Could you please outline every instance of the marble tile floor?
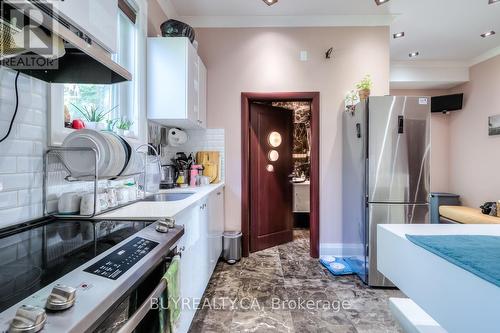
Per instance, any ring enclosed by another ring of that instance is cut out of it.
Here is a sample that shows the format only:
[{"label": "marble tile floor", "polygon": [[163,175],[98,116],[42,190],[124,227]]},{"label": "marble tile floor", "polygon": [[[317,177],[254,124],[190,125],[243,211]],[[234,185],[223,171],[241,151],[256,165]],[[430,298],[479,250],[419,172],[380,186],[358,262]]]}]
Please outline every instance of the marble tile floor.
[{"label": "marble tile floor", "polygon": [[309,235],[307,230],[295,230],[293,242],[255,253],[233,265],[219,262],[211,279],[190,330],[191,333],[206,332],[222,333],[227,332],[293,332],[299,333],[314,332],[358,333],[388,333],[403,332],[392,316],[388,307],[388,297],[405,297],[400,291],[391,289],[373,289],[366,287],[356,276],[335,277],[320,265],[318,260],[309,257]]}]

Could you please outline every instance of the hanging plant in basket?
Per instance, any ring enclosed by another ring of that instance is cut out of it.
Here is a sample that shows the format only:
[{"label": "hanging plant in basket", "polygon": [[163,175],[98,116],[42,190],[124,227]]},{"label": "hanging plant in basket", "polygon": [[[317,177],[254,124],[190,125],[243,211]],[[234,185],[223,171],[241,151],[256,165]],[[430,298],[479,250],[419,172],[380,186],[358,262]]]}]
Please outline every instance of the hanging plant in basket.
[{"label": "hanging plant in basket", "polygon": [[357,104],[360,102],[360,99],[357,91],[355,90],[350,90],[352,91],[348,92],[345,98],[345,112],[351,113],[353,115],[355,111],[356,105]]}]

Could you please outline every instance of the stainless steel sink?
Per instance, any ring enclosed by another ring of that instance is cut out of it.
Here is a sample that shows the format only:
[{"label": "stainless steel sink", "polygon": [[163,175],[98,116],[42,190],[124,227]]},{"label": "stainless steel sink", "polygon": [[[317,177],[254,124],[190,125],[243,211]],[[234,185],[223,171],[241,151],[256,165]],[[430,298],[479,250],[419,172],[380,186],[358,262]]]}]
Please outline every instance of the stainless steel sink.
[{"label": "stainless steel sink", "polygon": [[184,193],[162,193],[153,195],[145,198],[144,201],[162,202],[166,202],[177,201],[183,200],[193,195],[195,193],[191,192],[189,192]]}]

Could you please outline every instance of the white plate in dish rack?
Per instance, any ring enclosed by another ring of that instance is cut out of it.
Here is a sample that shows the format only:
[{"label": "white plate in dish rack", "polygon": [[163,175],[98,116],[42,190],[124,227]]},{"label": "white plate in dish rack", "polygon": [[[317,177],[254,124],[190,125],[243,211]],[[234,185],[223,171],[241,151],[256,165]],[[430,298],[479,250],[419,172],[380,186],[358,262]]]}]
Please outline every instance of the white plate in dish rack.
[{"label": "white plate in dish rack", "polygon": [[124,176],[132,175],[135,174],[140,173],[144,171],[144,156],[136,151],[136,147],[126,138],[122,137],[122,138],[125,142],[131,149],[131,151],[129,161],[127,166],[122,174]]},{"label": "white plate in dish rack", "polygon": [[[106,172],[109,168],[110,162],[110,147],[108,141],[98,132],[93,130],[83,129],[73,132],[67,136],[63,143],[63,147],[77,148],[94,148],[97,152],[99,177],[103,177],[106,176]],[[76,177],[90,175],[94,172],[94,162],[93,158],[89,158],[90,153],[74,152],[65,152],[63,158],[73,177]]]},{"label": "white plate in dish rack", "polygon": [[111,153],[109,166],[105,173],[106,176],[115,177],[124,169],[126,161],[126,154],[122,143],[117,140],[119,140],[114,134],[106,132],[99,133],[104,136],[109,143]]}]

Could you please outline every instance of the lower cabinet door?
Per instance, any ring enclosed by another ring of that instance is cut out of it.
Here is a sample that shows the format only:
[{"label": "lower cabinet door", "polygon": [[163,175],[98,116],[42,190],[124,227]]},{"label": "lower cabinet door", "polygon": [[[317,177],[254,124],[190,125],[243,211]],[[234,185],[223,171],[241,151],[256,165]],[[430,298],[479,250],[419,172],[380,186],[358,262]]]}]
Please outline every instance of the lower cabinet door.
[{"label": "lower cabinet door", "polygon": [[223,188],[219,190],[214,192],[210,195],[208,200],[209,216],[209,244],[210,256],[211,270],[214,270],[220,256],[222,252],[222,236],[224,229],[224,195]]},{"label": "lower cabinet door", "polygon": [[198,298],[201,298],[200,293],[203,293],[202,278],[198,271],[199,261],[199,257],[197,254],[199,243],[199,237],[200,233],[199,226],[199,208],[196,206],[183,211],[180,215],[176,217],[176,224],[184,226],[184,234],[179,243],[179,249],[183,250],[181,254],[180,269],[180,297],[181,315],[179,320],[176,325],[177,329],[176,331],[180,333],[187,333],[196,312],[196,302]]},{"label": "lower cabinet door", "polygon": [[188,332],[190,326],[193,318],[222,251],[222,235],[224,227],[224,197],[222,189],[211,194],[208,198],[200,200],[197,204],[179,214],[176,218],[176,224],[184,226],[184,234],[179,243],[179,249],[183,249],[180,265],[180,293],[181,317],[177,325],[177,332],[182,333]]},{"label": "lower cabinet door", "polygon": [[214,258],[216,262],[217,262],[222,253],[223,244],[222,237],[224,230],[225,219],[224,210],[224,190],[222,187],[220,190],[216,191],[215,195],[216,199],[215,213],[216,217],[215,220],[215,226],[214,249]]}]

